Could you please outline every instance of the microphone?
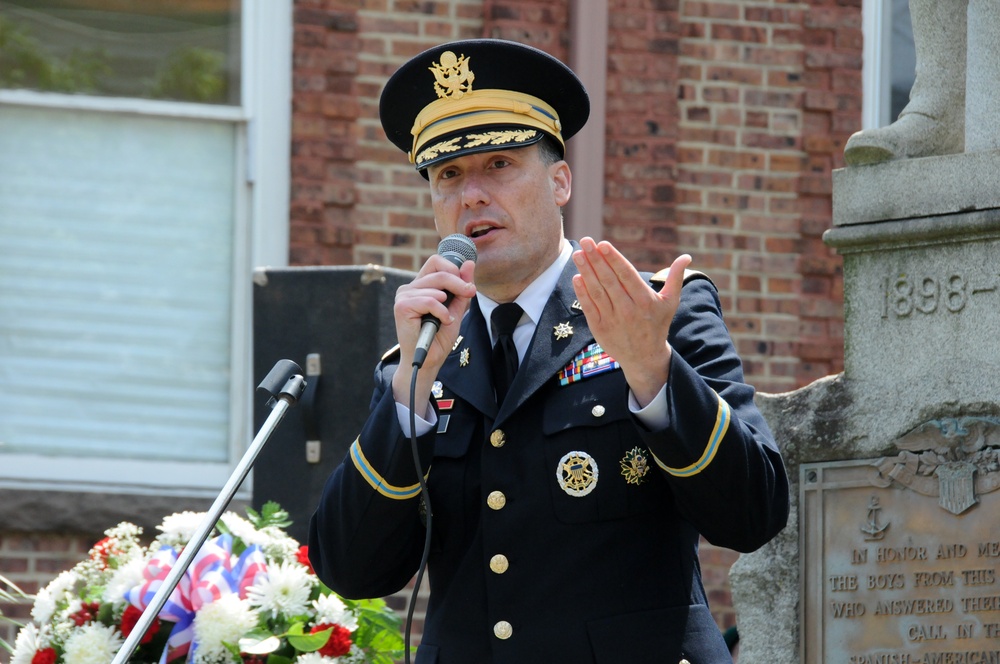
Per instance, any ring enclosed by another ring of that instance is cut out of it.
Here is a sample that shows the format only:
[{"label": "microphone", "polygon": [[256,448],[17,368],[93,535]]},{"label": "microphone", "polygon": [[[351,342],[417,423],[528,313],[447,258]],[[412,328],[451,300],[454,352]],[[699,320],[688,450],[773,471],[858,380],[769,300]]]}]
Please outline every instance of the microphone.
[{"label": "microphone", "polygon": [[[456,233],[447,236],[439,243],[437,253],[457,267],[461,267],[465,261],[470,260],[474,262],[477,260],[477,250],[472,240],[463,234]],[[421,368],[425,360],[431,344],[440,326],[440,321],[431,314],[425,314],[422,318],[422,324],[414,352],[413,367]],[[445,306],[449,305],[453,298],[453,294],[446,292]]]}]

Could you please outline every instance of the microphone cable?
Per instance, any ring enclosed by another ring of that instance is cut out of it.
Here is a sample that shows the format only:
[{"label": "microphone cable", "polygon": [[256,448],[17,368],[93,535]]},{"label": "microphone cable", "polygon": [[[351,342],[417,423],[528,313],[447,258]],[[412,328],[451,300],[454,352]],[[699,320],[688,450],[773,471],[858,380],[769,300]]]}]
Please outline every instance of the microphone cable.
[{"label": "microphone cable", "polygon": [[423,550],[408,608],[406,618],[404,642],[405,664],[410,664],[410,650],[412,619],[425,568],[428,562],[431,542],[433,515],[428,490],[419,457],[417,445],[415,407],[415,392],[418,373],[421,367],[414,365],[410,383],[409,416],[411,449],[421,491],[421,497],[424,502],[426,519],[425,520],[426,532]]},{"label": "microphone cable", "polygon": [[[434,337],[440,326],[440,322],[433,316],[428,314],[422,317],[422,324],[414,354],[410,386],[409,413],[411,451],[425,509],[425,520],[426,532],[424,546],[407,613],[405,632],[405,664],[410,664],[410,648],[412,619],[423,576],[429,557],[432,533],[433,516],[429,494],[417,448],[415,405],[415,392],[419,370],[423,365]],[[467,261],[477,261],[477,251],[474,243],[470,238],[460,233],[454,233],[442,239],[438,246],[437,253],[459,269]],[[449,304],[454,296],[450,293],[446,293],[445,306]]]}]

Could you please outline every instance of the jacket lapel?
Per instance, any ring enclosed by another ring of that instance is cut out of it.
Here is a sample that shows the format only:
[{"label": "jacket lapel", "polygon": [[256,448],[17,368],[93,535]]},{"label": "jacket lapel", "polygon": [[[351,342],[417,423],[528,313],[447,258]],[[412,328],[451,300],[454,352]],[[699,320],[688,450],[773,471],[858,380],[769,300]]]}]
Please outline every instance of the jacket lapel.
[{"label": "jacket lapel", "polygon": [[470,403],[479,411],[493,418],[497,412],[493,387],[490,339],[477,300],[473,299],[463,320],[460,341],[446,360],[438,375],[438,379],[459,397]]},{"label": "jacket lapel", "polygon": [[[586,319],[581,309],[572,307],[576,299],[572,284],[572,278],[578,271],[571,259],[565,267],[558,283],[544,308],[526,355],[511,386],[508,397],[497,418],[498,422],[504,419],[569,363],[574,356],[593,341]],[[570,327],[573,333],[567,334]]]}]

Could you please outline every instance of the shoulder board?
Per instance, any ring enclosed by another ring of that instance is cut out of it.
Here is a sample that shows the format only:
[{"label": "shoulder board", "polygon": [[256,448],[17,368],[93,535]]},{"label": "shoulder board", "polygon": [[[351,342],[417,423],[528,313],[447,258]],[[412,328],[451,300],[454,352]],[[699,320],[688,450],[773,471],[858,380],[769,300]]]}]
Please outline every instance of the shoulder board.
[{"label": "shoulder board", "polygon": [[386,362],[390,360],[398,358],[400,355],[400,346],[398,343],[388,350],[382,355],[381,360],[382,362]]},{"label": "shoulder board", "polygon": [[[704,279],[710,282],[714,287],[715,285],[707,274],[696,270],[685,269],[684,274],[683,283],[686,284],[696,279]],[[658,291],[664,285],[670,268],[664,268],[653,275],[649,281],[656,286]]]}]

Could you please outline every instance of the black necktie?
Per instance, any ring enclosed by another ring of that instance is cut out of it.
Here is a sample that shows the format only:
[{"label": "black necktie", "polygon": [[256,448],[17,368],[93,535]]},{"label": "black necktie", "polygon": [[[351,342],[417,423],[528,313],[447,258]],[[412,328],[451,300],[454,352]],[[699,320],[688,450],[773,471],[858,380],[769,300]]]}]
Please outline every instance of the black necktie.
[{"label": "black necktie", "polygon": [[515,303],[506,303],[498,306],[493,312],[491,318],[497,334],[497,340],[493,347],[492,358],[494,381],[498,406],[502,404],[517,371],[519,365],[517,350],[513,340],[513,332],[523,313],[522,307]]}]

